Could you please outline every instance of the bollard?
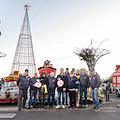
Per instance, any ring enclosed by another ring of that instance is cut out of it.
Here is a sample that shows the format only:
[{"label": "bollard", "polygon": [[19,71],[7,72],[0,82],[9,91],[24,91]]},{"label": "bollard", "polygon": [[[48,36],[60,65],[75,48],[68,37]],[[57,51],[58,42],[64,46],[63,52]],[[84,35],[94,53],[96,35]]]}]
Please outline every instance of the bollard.
[{"label": "bollard", "polygon": [[106,86],[106,101],[109,101],[109,97],[110,91],[109,90],[109,86]]}]

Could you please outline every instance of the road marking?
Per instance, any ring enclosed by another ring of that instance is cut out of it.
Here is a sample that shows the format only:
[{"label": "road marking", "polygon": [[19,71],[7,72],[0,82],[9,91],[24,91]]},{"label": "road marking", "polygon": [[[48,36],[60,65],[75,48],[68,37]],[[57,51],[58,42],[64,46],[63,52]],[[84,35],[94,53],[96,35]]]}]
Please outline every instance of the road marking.
[{"label": "road marking", "polygon": [[16,113],[9,113],[5,114],[0,114],[0,118],[11,118],[15,117]]}]

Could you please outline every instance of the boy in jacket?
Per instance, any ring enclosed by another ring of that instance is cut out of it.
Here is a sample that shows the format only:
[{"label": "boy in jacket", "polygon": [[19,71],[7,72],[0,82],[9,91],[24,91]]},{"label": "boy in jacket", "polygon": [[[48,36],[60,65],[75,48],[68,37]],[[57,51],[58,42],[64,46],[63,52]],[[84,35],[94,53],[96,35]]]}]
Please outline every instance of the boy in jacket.
[{"label": "boy in jacket", "polygon": [[51,72],[50,77],[49,75],[47,84],[48,92],[48,109],[50,106],[50,98],[52,95],[52,106],[54,106],[55,102],[55,94],[56,82],[56,78],[54,76],[54,72]]},{"label": "boy in jacket", "polygon": [[[60,69],[60,74],[57,76],[58,106],[55,108],[60,109],[62,107],[63,109],[65,109],[65,106],[64,106],[64,100],[65,100],[65,92],[67,87],[67,81],[68,81],[68,79],[66,75],[64,75],[64,69],[62,68]],[[61,95],[62,95],[62,99],[61,99]],[[62,105],[61,105],[61,102],[62,102]],[[62,101],[61,101],[62,100]]]},{"label": "boy in jacket", "polygon": [[91,76],[91,83],[90,84],[91,88],[91,92],[93,100],[94,107],[92,108],[96,111],[100,111],[99,104],[99,96],[98,98],[99,91],[99,87],[101,83],[100,76],[99,77],[98,72],[97,74],[94,68],[92,68],[91,71],[92,75]]},{"label": "boy in jacket", "polygon": [[75,76],[73,70],[72,72],[71,70],[70,75],[68,79],[68,87],[69,93],[70,103],[70,107],[75,108],[76,106],[76,93],[78,92],[79,86],[79,81],[77,77]]},{"label": "boy in jacket", "polygon": [[[17,84],[19,88],[19,92],[18,103],[18,111],[21,111],[21,107],[26,108],[25,106],[27,98],[27,91],[29,86],[30,80],[30,76],[28,74],[28,69],[26,69],[24,74],[19,76],[17,80]],[[23,98],[23,103],[22,101]]]}]

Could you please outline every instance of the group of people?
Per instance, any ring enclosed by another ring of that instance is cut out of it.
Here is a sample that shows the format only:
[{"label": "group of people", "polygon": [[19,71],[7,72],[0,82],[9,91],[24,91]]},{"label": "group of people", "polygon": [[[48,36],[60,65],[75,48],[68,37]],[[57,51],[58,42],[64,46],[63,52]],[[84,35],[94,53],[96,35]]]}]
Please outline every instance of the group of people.
[{"label": "group of people", "polygon": [[[56,75],[58,76],[56,78],[54,72],[51,72],[49,76],[48,77],[44,71],[40,77],[39,78],[37,72],[32,79],[28,74],[29,73],[28,69],[26,69],[24,74],[19,76],[17,80],[17,84],[19,88],[18,106],[18,110],[21,111],[21,108],[26,108],[25,106],[27,98],[28,98],[27,93],[29,87],[30,85],[30,92],[28,109],[31,109],[31,105],[33,101],[33,108],[36,108],[36,98],[38,91],[39,93],[39,107],[40,107],[44,108],[45,94],[49,95],[48,96],[48,105],[47,107],[49,108],[51,104],[49,103],[52,103],[52,107],[56,107],[54,108],[58,109],[62,108],[65,109],[65,105],[66,105],[71,108],[76,108],[76,103],[79,103],[79,108],[87,108],[87,90],[88,92],[90,88],[93,100],[94,107],[92,109],[96,110],[94,111],[98,111],[100,110],[99,105],[99,97],[98,99],[99,87],[101,83],[100,78],[100,77],[93,67],[91,70],[91,75],[89,76],[84,68],[80,70],[77,70],[75,74],[72,70],[69,74],[69,70],[67,67],[65,73],[63,68],[60,69],[60,74]],[[58,97],[57,102],[57,106],[55,106],[55,93],[57,88],[57,93]],[[83,104],[83,95],[85,99]],[[45,89],[47,89],[47,93],[45,93]],[[80,99],[79,101],[79,97],[80,95]],[[35,84],[38,83],[40,84]],[[52,97],[52,101],[51,99]]]}]

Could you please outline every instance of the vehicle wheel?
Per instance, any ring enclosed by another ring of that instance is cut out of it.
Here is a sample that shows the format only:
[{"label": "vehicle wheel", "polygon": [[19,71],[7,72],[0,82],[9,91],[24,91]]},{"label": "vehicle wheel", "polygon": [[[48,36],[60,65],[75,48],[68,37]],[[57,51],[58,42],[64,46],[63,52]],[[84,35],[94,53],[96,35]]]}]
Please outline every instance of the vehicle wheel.
[{"label": "vehicle wheel", "polygon": [[119,97],[120,97],[120,95],[117,89],[116,92],[116,96]]}]

